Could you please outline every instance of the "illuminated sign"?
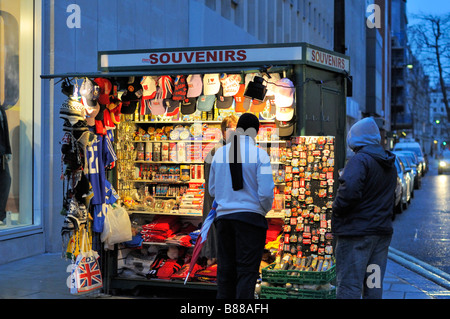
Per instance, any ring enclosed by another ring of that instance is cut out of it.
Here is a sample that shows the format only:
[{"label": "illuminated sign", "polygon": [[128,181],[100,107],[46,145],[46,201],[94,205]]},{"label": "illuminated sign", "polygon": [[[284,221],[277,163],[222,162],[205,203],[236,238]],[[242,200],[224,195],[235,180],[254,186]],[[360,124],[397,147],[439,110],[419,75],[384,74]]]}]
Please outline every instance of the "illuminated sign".
[{"label": "illuminated sign", "polygon": [[273,61],[281,63],[286,63],[289,61],[295,61],[302,60],[302,46],[296,46],[294,47],[268,47],[260,48],[214,49],[166,51],[132,52],[120,52],[120,51],[109,53],[100,53],[100,69],[109,69],[129,67],[146,67],[187,65],[237,63],[262,63],[268,61]]},{"label": "illuminated sign", "polygon": [[343,71],[349,72],[349,60],[343,57],[336,55],[323,51],[311,48],[308,47],[306,53],[306,61],[316,63],[318,64]]}]

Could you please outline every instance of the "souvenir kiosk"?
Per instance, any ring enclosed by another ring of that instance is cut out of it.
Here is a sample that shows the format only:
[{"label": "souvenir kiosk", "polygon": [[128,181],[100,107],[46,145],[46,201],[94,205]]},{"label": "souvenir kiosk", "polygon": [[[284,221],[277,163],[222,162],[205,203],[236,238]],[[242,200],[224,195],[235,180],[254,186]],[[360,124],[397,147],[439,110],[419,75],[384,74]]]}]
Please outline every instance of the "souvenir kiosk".
[{"label": "souvenir kiosk", "polygon": [[[69,152],[71,141],[63,141],[62,152],[65,166],[80,166],[89,178],[89,171],[96,163],[107,181],[106,193],[100,203],[111,201],[128,212],[132,231],[125,232],[126,243],[109,242],[104,230],[104,222],[96,221],[95,216],[108,215],[102,208],[86,208],[94,228],[90,233],[94,242],[96,236],[102,239],[100,264],[104,292],[110,294],[119,290],[147,286],[184,289],[216,290],[216,285],[204,274],[187,282],[173,277],[183,266],[182,261],[168,269],[167,254],[170,260],[186,258],[195,241],[194,237],[187,238],[185,234],[195,234],[202,221],[202,205],[204,190],[204,161],[207,154],[221,138],[220,123],[227,115],[254,112],[259,118],[262,126],[255,142],[270,153],[276,186],[274,208],[266,217],[275,221],[282,244],[275,249],[301,256],[304,252],[332,255],[329,233],[329,205],[337,186],[337,169],[344,166],[345,156],[346,90],[349,68],[349,57],[304,43],[267,45],[242,45],[231,47],[207,47],[122,51],[98,51],[98,72],[42,75],[43,79],[60,78],[69,100],[78,100],[76,105],[61,105],[60,116],[64,121],[64,131],[74,133],[78,128],[77,116],[85,117],[94,134],[108,137],[102,147],[111,148],[109,160],[104,158],[99,163],[91,157],[81,160]],[[312,213],[309,228],[315,221],[324,231],[314,240],[301,246],[296,244],[300,228],[289,222],[289,218],[301,216],[302,207],[305,214]],[[75,144],[91,148],[94,135],[81,134]],[[100,105],[94,119],[85,111],[73,115],[74,109],[84,106],[89,107]],[[61,201],[69,216],[73,208],[68,195]],[[73,230],[65,224],[62,229],[70,228],[65,237],[68,255]],[[95,189],[82,194],[83,200],[97,196]],[[159,257],[166,266],[164,272],[155,267]],[[99,86],[99,96],[89,96],[93,86]],[[273,97],[278,94],[284,95],[289,105]],[[322,211],[313,211],[313,205],[321,201]],[[76,198],[76,187],[64,186]],[[163,236],[160,228],[155,233],[155,225],[170,233]],[[161,259],[160,250],[165,252],[166,259]],[[96,116],[103,112],[104,118]]]}]

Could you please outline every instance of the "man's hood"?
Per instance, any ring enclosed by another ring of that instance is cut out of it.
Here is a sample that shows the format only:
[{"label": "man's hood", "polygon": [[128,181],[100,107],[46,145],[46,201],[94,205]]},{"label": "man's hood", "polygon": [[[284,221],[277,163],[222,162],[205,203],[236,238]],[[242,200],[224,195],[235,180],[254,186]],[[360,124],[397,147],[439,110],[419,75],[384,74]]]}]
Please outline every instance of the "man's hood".
[{"label": "man's hood", "polygon": [[355,123],[351,128],[348,133],[347,138],[348,147],[354,151],[364,146],[376,144],[380,144],[381,138],[380,132],[378,127],[376,123],[373,118],[369,117],[370,118],[365,118]]}]

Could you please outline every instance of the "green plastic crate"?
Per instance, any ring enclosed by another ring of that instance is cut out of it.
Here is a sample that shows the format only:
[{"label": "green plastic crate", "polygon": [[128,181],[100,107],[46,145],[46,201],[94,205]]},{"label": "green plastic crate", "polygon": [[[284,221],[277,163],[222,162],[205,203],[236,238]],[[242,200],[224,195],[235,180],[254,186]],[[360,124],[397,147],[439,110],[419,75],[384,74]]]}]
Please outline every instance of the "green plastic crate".
[{"label": "green plastic crate", "polygon": [[275,287],[261,286],[261,291],[260,298],[263,299],[287,299],[288,297],[287,292],[287,288],[283,287]]},{"label": "green plastic crate", "polygon": [[336,275],[335,264],[329,270],[325,271],[310,271],[288,270],[274,270],[275,264],[274,262],[268,266],[262,269],[262,280],[271,283],[283,284],[287,283],[298,284],[317,284],[317,285],[329,283],[335,279]]},{"label": "green plastic crate", "polygon": [[305,290],[307,289],[299,290],[290,290],[287,294],[287,299],[336,299],[336,288],[329,290]]}]

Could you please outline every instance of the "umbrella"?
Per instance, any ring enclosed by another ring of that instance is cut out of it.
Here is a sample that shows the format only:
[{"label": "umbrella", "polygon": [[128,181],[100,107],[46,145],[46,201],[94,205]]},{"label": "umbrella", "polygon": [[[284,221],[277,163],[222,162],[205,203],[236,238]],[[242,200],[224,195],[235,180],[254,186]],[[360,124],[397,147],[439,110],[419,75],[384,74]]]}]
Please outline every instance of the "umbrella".
[{"label": "umbrella", "polygon": [[187,275],[185,279],[184,283],[185,285],[187,281],[191,272],[195,265],[200,253],[205,241],[206,241],[210,227],[216,215],[216,211],[217,205],[216,201],[214,199],[212,206],[212,208],[208,214],[201,228],[200,233],[196,241],[193,251],[189,269]]}]

